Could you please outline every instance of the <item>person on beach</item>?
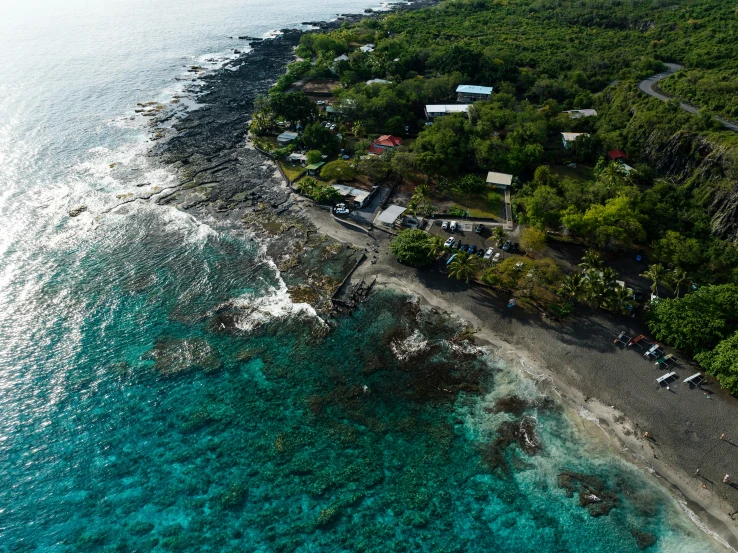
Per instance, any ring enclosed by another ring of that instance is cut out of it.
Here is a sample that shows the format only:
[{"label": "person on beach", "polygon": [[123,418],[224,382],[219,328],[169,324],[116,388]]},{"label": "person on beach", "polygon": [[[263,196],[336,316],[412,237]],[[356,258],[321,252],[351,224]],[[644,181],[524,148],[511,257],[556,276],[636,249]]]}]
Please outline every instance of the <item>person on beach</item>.
[{"label": "person on beach", "polygon": [[695,474],[695,476],[699,476],[700,469],[698,469],[700,468],[696,469]]},{"label": "person on beach", "polygon": [[646,432],[644,432],[643,437],[645,439],[649,439],[649,434],[646,430]]},{"label": "person on beach", "polygon": [[725,433],[723,433],[722,435],[721,433],[720,440],[724,440],[725,438]]},{"label": "person on beach", "polygon": [[726,474],[723,479],[723,483],[730,484],[731,482],[730,475],[728,474]]}]

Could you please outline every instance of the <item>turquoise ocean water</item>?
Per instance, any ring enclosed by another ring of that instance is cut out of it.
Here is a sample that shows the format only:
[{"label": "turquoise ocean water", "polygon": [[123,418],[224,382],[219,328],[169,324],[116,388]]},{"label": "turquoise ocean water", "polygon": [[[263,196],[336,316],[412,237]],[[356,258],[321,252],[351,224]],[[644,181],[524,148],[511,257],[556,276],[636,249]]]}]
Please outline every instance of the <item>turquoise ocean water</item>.
[{"label": "turquoise ocean water", "polygon": [[[263,242],[237,229],[212,228],[170,208],[136,202],[107,213],[140,182],[167,184],[172,176],[145,163],[146,133],[132,116],[137,102],[170,98],[186,68],[244,45],[234,35],[260,36],[270,30],[372,6],[352,0],[307,5],[290,1],[131,1],[33,0],[0,5],[0,44],[5,54],[0,83],[0,552],[257,551],[341,552],[378,551],[632,552],[656,539],[649,552],[722,552],[650,478],[590,439],[550,393],[513,366],[455,339],[461,322],[420,308],[412,299],[387,290],[329,328],[308,306],[291,305],[276,267],[264,254]],[[222,325],[223,308],[235,304],[249,309],[236,328]],[[66,212],[81,203],[90,211],[72,220]],[[605,516],[591,517],[604,503],[613,507]]]}]

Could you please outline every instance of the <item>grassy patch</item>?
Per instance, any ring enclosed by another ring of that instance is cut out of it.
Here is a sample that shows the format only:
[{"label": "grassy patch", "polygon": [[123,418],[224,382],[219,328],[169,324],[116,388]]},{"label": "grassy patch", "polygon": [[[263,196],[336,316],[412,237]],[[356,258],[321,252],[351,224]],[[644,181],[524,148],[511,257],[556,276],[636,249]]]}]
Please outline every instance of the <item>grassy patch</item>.
[{"label": "grassy patch", "polygon": [[569,178],[575,181],[590,181],[594,180],[594,173],[593,168],[578,164],[576,168],[572,168],[565,166],[551,166],[551,173],[563,178]]},{"label": "grassy patch", "polygon": [[290,180],[293,181],[304,171],[304,168],[299,165],[294,165],[291,163],[286,163],[279,161],[280,166]]},{"label": "grassy patch", "polygon": [[468,194],[455,190],[449,192],[448,197],[455,206],[469,211],[471,217],[488,218],[493,218],[501,220],[502,206],[504,202],[504,195],[497,189],[490,189],[482,193],[476,194]]}]

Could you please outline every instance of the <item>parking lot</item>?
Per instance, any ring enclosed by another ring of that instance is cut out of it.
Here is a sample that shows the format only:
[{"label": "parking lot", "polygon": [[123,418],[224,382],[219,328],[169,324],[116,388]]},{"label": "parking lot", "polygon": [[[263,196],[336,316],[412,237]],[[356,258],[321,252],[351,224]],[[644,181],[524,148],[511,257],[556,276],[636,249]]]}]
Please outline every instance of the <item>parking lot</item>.
[{"label": "parking lot", "polygon": [[[495,253],[501,253],[501,259],[505,258],[513,252],[504,252],[498,245],[491,232],[492,226],[486,223],[482,223],[483,227],[481,234],[476,233],[475,229],[480,223],[476,222],[459,221],[459,228],[454,232],[442,229],[442,224],[444,220],[432,220],[432,225],[428,228],[428,232],[442,237],[446,240],[450,237],[453,237],[463,245],[474,245],[479,249],[486,251],[489,247],[493,248]],[[515,237],[511,235],[508,239],[515,242]]]}]

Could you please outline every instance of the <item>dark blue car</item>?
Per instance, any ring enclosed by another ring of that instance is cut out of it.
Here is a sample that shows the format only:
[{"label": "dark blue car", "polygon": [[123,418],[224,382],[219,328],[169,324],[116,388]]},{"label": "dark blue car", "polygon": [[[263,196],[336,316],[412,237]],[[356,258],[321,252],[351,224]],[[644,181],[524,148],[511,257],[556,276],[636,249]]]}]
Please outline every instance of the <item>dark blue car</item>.
[{"label": "dark blue car", "polygon": [[475,254],[473,253],[477,250],[477,246],[475,245],[471,245],[468,250],[469,255],[470,254]]}]

